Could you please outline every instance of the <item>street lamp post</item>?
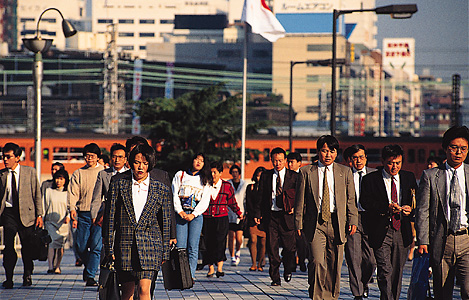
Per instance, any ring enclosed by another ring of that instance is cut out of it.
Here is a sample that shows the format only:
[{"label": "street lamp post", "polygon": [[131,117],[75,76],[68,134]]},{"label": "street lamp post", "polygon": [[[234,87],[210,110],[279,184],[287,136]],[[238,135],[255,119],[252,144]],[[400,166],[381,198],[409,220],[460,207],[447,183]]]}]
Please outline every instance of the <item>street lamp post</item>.
[{"label": "street lamp post", "polygon": [[52,44],[53,39],[42,39],[40,33],[39,26],[41,19],[45,12],[52,10],[56,10],[60,15],[62,19],[62,29],[65,37],[67,38],[72,36],[78,32],[69,21],[65,20],[61,12],[55,8],[48,8],[42,12],[38,20],[37,24],[36,37],[32,38],[24,38],[23,41],[24,46],[29,50],[35,53],[33,67],[33,77],[35,96],[36,112],[35,125],[35,164],[38,180],[41,178],[41,160],[42,156],[41,137],[41,116],[42,94],[43,67],[42,54],[48,51]]},{"label": "street lamp post", "polygon": [[333,13],[332,40],[332,71],[331,94],[331,112],[330,123],[331,135],[335,135],[336,131],[336,89],[337,49],[337,22],[340,15],[353,13],[356,12],[374,12],[377,14],[389,14],[392,18],[397,19],[403,19],[410,18],[413,14],[417,12],[417,4],[404,4],[402,5],[391,5],[379,7],[372,9],[337,10],[334,8]]},{"label": "street lamp post", "polygon": [[[317,60],[295,61],[290,61],[290,92],[289,115],[289,150],[293,152],[292,143],[292,132],[293,112],[293,99],[292,101],[293,95],[293,67],[297,64],[305,64],[313,66],[330,66],[333,60],[329,59],[324,59],[326,60]],[[336,60],[336,64],[345,64],[345,60]]]}]

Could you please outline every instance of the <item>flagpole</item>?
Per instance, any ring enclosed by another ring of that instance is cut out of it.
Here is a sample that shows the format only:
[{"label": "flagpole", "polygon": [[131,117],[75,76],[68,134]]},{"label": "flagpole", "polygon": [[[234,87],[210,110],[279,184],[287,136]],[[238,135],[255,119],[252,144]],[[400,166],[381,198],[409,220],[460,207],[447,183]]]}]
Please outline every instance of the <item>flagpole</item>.
[{"label": "flagpole", "polygon": [[243,75],[243,79],[242,102],[242,126],[241,149],[241,179],[245,179],[245,151],[246,129],[246,118],[247,120],[246,111],[247,85],[247,39],[248,37],[247,24],[248,23],[244,22],[244,42]]}]

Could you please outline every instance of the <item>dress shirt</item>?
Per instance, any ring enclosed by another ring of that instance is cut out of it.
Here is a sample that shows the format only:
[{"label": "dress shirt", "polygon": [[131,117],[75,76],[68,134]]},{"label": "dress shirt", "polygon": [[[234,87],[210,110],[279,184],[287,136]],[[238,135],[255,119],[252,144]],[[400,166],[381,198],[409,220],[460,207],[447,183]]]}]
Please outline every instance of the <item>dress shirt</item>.
[{"label": "dress shirt", "polygon": [[5,205],[5,207],[13,207],[13,202],[12,198],[11,187],[13,171],[15,172],[16,188],[18,192],[19,186],[19,178],[20,166],[18,163],[16,167],[14,170],[8,169],[7,182],[6,187],[7,185],[7,190],[8,194]]},{"label": "dress shirt", "polygon": [[364,167],[360,170],[358,170],[353,167],[352,169],[353,173],[354,184],[355,188],[356,198],[358,211],[362,212],[365,211],[359,202],[360,194],[360,176],[359,172],[362,172],[362,178],[367,174],[366,169],[366,167]]},{"label": "dress shirt", "polygon": [[142,213],[147,200],[148,192],[149,188],[150,178],[149,173],[147,177],[147,178],[139,183],[132,177],[132,197],[134,209],[136,220],[138,222],[140,217]]},{"label": "dress shirt", "polygon": [[[327,167],[327,179],[329,190],[330,207],[330,211],[331,213],[335,212],[335,196],[334,181],[333,164],[332,164],[328,166]],[[323,191],[324,175],[326,167],[319,160],[318,164],[319,192],[319,197],[320,203],[322,203]],[[320,205],[319,210],[320,214],[321,210],[322,205]]]},{"label": "dress shirt", "polygon": [[[392,203],[391,194],[391,185],[392,181],[391,177],[393,177],[389,174],[383,169],[382,172],[382,174],[388,198],[389,204]],[[397,175],[395,177],[394,175],[396,188],[398,203],[398,205],[401,205],[401,198],[400,181],[400,177],[401,176]]]},{"label": "dress shirt", "polygon": [[462,227],[468,227],[468,219],[466,209],[466,195],[465,178],[464,165],[462,164],[456,169],[453,168],[446,163],[445,162],[446,170],[446,183],[447,189],[446,187],[447,211],[448,220],[449,222],[450,210],[449,202],[450,190],[451,182],[454,171],[456,170],[456,174],[458,178],[459,183],[461,192],[461,206],[460,210],[461,216],[460,218]]},{"label": "dress shirt", "polygon": [[277,206],[276,203],[276,188],[277,182],[276,184],[277,178],[279,175],[280,177],[280,181],[283,187],[285,178],[286,168],[284,167],[283,169],[278,172],[277,170],[274,170],[274,172],[272,180],[272,201],[271,210],[274,211],[282,211],[282,209]]},{"label": "dress shirt", "polygon": [[119,171],[117,170],[113,167],[112,168],[112,176],[116,175],[118,173],[122,173],[130,169],[125,166],[123,166]]},{"label": "dress shirt", "polygon": [[211,199],[216,199],[220,191],[220,189],[222,185],[222,181],[223,180],[219,179],[218,182],[210,187],[210,191]]}]

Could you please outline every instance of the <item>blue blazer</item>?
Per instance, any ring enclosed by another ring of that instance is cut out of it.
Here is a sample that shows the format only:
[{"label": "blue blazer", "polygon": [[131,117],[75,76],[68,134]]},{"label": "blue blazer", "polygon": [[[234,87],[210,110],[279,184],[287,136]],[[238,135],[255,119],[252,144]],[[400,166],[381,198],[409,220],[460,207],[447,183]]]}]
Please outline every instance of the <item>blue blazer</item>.
[{"label": "blue blazer", "polygon": [[[169,260],[169,249],[171,218],[171,207],[172,199],[169,187],[150,177],[150,181],[147,201],[144,207],[142,214],[137,222],[134,211],[132,196],[132,176],[130,172],[127,175],[110,183],[108,198],[106,201],[103,227],[103,243],[106,255],[115,255],[116,261],[116,268],[125,271],[132,271],[131,258],[132,247],[137,249],[139,260],[143,270],[158,270],[161,265],[163,260]],[[158,214],[163,221],[161,228],[158,221]]]}]

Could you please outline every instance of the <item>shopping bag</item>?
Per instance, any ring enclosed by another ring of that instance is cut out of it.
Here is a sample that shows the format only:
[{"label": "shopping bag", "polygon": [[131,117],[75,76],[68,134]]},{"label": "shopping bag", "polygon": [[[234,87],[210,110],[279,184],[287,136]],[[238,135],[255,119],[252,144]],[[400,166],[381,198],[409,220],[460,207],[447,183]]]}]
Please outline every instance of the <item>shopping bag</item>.
[{"label": "shopping bag", "polygon": [[414,255],[412,269],[411,279],[409,287],[407,296],[407,300],[427,300],[427,292],[429,289],[429,254],[427,253],[422,254],[422,255],[418,253],[418,250],[415,250]]},{"label": "shopping bag", "polygon": [[164,285],[165,289],[169,290],[176,289],[182,290],[192,288],[193,284],[192,279],[187,251],[186,249],[173,246],[170,251],[170,259],[165,262],[162,267]]},{"label": "shopping bag", "polygon": [[30,242],[31,244],[31,249],[35,249],[32,252],[33,260],[45,261],[47,260],[48,252],[48,247],[52,240],[47,230],[40,228],[35,228],[35,229],[30,238],[29,244]]},{"label": "shopping bag", "polygon": [[102,263],[100,269],[98,288],[99,298],[101,300],[120,300],[121,298],[120,290],[117,273],[114,267],[114,261],[110,258],[105,258]]}]

